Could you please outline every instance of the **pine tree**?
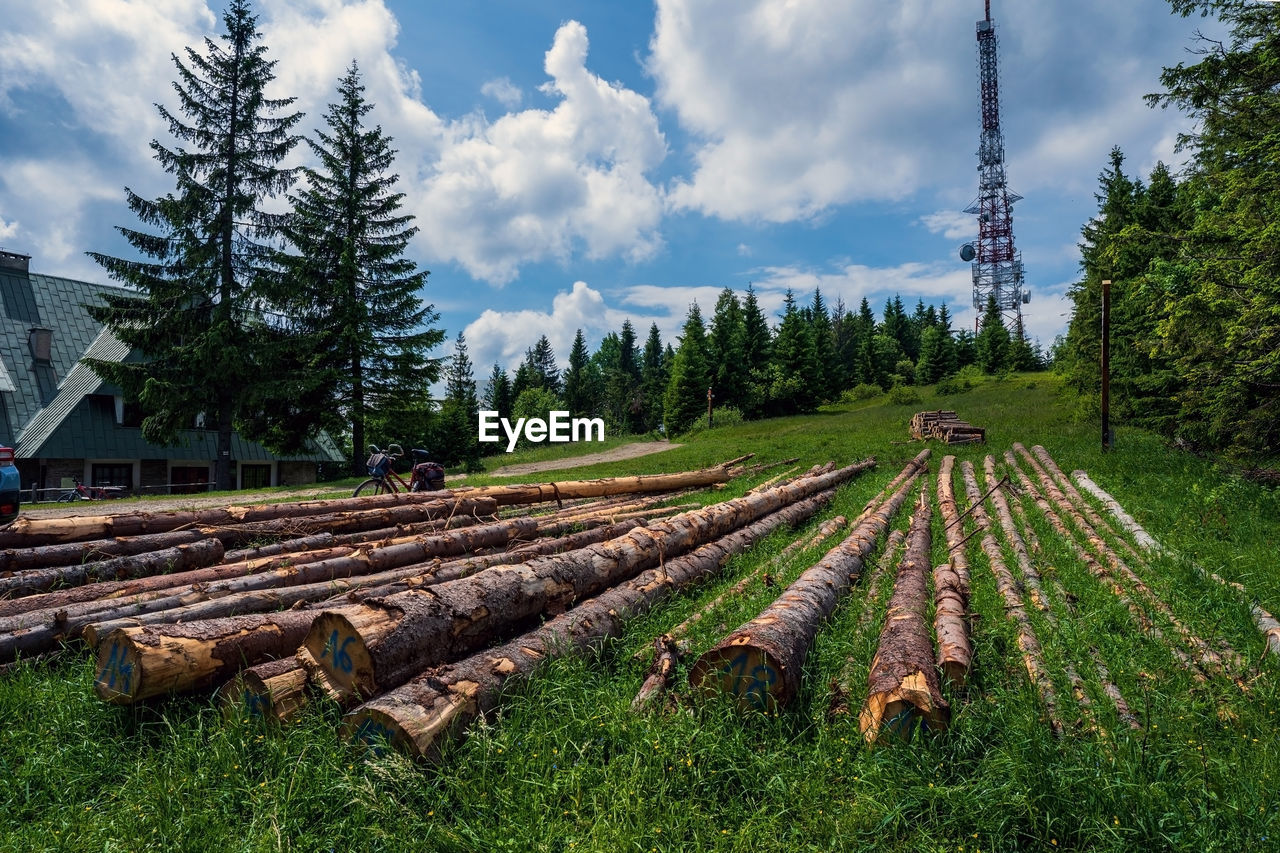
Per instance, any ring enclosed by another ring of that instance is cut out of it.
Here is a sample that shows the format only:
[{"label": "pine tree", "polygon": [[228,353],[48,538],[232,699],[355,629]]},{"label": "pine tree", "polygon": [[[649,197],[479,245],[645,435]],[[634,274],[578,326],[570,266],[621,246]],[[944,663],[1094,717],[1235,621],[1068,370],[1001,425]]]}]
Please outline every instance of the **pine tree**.
[{"label": "pine tree", "polygon": [[980,329],[975,341],[975,348],[978,366],[987,374],[997,374],[1010,368],[1011,346],[1010,334],[1004,325],[1000,310],[995,300],[994,294],[989,294]]},{"label": "pine tree", "polygon": [[663,397],[668,380],[667,369],[659,330],[655,322],[651,326],[643,351],[641,387],[642,391],[642,429],[647,432],[653,432],[663,421]]},{"label": "pine tree", "polygon": [[286,306],[292,320],[288,344],[303,353],[306,365],[298,372],[301,383],[311,382],[310,415],[316,423],[340,413],[353,438],[353,473],[363,472],[366,421],[371,410],[400,404],[406,397],[426,395],[428,386],[439,376],[440,364],[428,355],[444,338],[444,330],[432,328],[439,315],[420,298],[429,273],[404,255],[416,231],[412,215],[400,213],[405,194],[394,190],[399,177],[391,172],[396,152],[380,126],[367,127],[364,120],[374,106],[365,100],[358,68],[353,61],[338,86],[339,102],[330,105],[324,117],[328,131],[316,131],[316,140],[308,141],[320,167],[305,169],[306,187],[293,198],[294,214],[285,234],[295,251],[282,257],[285,271],[276,301]]},{"label": "pine tree", "polygon": [[150,201],[125,188],[128,206],[142,223],[159,231],[155,234],[122,227],[118,229],[135,250],[152,261],[136,261],[89,253],[113,278],[135,289],[138,295],[112,295],[89,312],[144,361],[87,362],[101,377],[120,386],[127,398],[138,401],[144,413],[142,432],[148,443],[170,445],[203,414],[217,432],[215,483],[218,489],[231,489],[231,447],[234,424],[256,403],[245,393],[262,380],[262,349],[254,345],[278,320],[262,313],[261,271],[271,255],[269,241],[279,233],[280,218],[265,211],[265,201],[288,190],[295,171],[279,166],[300,139],[291,132],[303,115],[284,112],[294,99],[270,99],[263,94],[275,75],[247,0],[234,0],[222,17],[226,32],[219,43],[206,37],[203,53],[187,47],[185,62],[174,54],[179,114],[157,107],[180,146],[171,148],[154,139],[151,144],[156,162],[176,179],[176,191]]},{"label": "pine tree", "polygon": [[834,399],[838,392],[837,378],[839,373],[836,362],[835,342],[831,319],[826,307],[819,288],[815,288],[813,301],[810,306],[809,320],[815,347],[815,357],[818,371],[817,376],[818,399],[820,402]]},{"label": "pine tree", "polygon": [[707,390],[710,384],[710,377],[705,328],[698,305],[694,302],[690,307],[684,326],[679,348],[674,354],[663,404],[665,426],[668,435],[676,435],[687,430],[705,409]]},{"label": "pine tree", "polygon": [[495,363],[486,384],[483,400],[484,407],[488,410],[497,412],[500,418],[510,418],[513,399],[511,380],[507,373],[499,364]]},{"label": "pine tree", "polygon": [[788,289],[784,298],[784,311],[774,344],[772,400],[780,413],[787,414],[814,411],[820,399],[818,360],[812,329],[796,306],[793,294]]},{"label": "pine tree", "polygon": [[562,385],[559,372],[553,350],[547,337],[543,333],[530,352],[530,361],[537,374],[540,387],[557,396],[561,393]]},{"label": "pine tree", "polygon": [[568,368],[564,375],[564,403],[573,416],[581,416],[594,413],[595,401],[589,374],[592,366],[582,330],[578,328],[570,353]]},{"label": "pine tree", "polygon": [[735,293],[728,287],[721,291],[717,301],[708,340],[709,355],[716,403],[722,406],[730,406],[741,410],[744,405],[748,375],[746,351],[746,328],[743,313]]},{"label": "pine tree", "polygon": [[441,408],[440,426],[437,439],[441,446],[433,449],[440,460],[446,464],[461,462],[469,472],[479,468],[480,445],[478,439],[478,418],[479,404],[476,385],[464,335],[460,331],[455,341],[454,351],[448,362],[445,377],[445,395]]},{"label": "pine tree", "polygon": [[772,337],[768,322],[758,302],[753,288],[750,284],[743,304],[744,344],[744,358],[746,366],[746,387],[742,396],[742,409],[744,414],[750,417],[759,417],[768,408],[771,382],[770,368],[772,356]]}]

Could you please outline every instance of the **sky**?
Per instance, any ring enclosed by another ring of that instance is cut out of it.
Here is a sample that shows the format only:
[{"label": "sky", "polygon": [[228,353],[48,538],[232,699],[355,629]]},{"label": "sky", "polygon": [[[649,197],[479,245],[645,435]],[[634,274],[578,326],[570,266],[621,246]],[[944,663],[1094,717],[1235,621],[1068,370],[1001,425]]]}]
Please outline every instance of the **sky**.
[{"label": "sky", "polygon": [[[673,344],[692,302],[709,318],[720,290],[753,288],[776,324],[787,289],[805,304],[819,287],[827,304],[856,308],[865,296],[879,316],[888,297],[948,306],[956,327],[974,326],[970,272],[956,252],[977,233],[975,217],[961,213],[977,196],[978,91],[975,22],[983,16],[982,0],[558,0],[258,0],[254,7],[276,76],[268,93],[296,99],[307,135],[316,130],[346,68],[356,60],[374,110],[366,118],[393,138],[400,189],[419,229],[407,254],[431,274],[421,298],[434,306],[448,341],[435,355],[447,356],[461,330],[481,382],[496,362],[512,371],[542,333],[563,364],[578,328],[592,347],[629,318],[642,340],[653,322]],[[107,282],[86,251],[131,254],[115,227],[139,227],[125,203],[125,188],[152,198],[175,188],[152,157],[150,142],[175,145],[155,105],[176,109],[174,56],[222,34],[224,5],[197,0],[0,0],[0,247],[32,256],[32,272]],[[1025,198],[1013,207],[1013,226],[1032,300],[1023,308],[1028,333],[1047,347],[1069,322],[1068,286],[1078,278],[1080,228],[1097,210],[1098,178],[1114,145],[1123,148],[1129,173],[1145,176],[1158,161],[1181,167],[1176,137],[1192,127],[1177,110],[1149,108],[1142,96],[1159,91],[1162,67],[1195,60],[1195,33],[1218,33],[1216,21],[1171,15],[1167,0],[991,0],[999,46],[1001,111],[1010,188]],[[306,163],[309,155],[300,145],[289,162]]]}]

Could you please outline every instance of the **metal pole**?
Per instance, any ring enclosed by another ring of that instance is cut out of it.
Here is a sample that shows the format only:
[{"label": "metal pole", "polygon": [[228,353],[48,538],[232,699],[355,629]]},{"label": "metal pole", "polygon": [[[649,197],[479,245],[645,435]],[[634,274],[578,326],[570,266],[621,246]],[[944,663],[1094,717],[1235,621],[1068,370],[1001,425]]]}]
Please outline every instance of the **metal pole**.
[{"label": "metal pole", "polygon": [[1110,337],[1110,296],[1111,280],[1102,280],[1101,351],[1101,417],[1102,447],[1104,451],[1112,449],[1113,445],[1109,419],[1109,359]]}]

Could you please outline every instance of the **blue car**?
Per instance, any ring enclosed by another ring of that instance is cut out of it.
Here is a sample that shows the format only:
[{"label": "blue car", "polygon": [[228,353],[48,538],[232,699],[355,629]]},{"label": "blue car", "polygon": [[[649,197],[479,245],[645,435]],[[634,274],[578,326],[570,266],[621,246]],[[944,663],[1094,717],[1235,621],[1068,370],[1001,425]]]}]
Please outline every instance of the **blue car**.
[{"label": "blue car", "polygon": [[20,478],[18,470],[14,463],[14,452],[10,447],[0,446],[0,526],[10,523],[18,516],[20,505]]}]

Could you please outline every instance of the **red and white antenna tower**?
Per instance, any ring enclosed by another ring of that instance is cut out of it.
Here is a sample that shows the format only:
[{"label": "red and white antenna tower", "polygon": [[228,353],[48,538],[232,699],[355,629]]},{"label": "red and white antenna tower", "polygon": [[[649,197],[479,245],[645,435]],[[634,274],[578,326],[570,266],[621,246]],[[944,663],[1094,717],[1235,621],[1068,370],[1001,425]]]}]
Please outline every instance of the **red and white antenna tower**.
[{"label": "red and white antenna tower", "polygon": [[978,215],[979,235],[976,242],[965,244],[961,249],[961,259],[971,261],[973,288],[973,306],[980,312],[986,309],[988,296],[993,296],[1008,326],[1018,334],[1022,331],[1022,305],[1029,301],[1030,292],[1023,289],[1024,271],[1020,253],[1015,250],[1011,207],[1023,197],[1008,190],[1004,162],[1004,140],[1000,124],[996,34],[990,11],[990,0],[985,0],[985,18],[976,23],[978,49],[982,129],[978,153],[979,193],[977,200],[964,212]]}]

